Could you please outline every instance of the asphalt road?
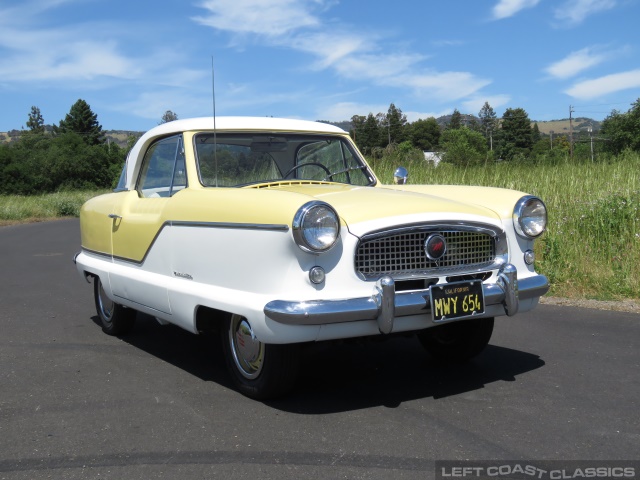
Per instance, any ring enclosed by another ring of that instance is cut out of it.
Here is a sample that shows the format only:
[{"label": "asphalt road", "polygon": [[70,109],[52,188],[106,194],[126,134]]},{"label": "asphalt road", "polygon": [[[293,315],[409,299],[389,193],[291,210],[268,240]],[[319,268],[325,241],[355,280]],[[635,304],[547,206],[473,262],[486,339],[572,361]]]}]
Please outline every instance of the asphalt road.
[{"label": "asphalt road", "polygon": [[90,286],[76,272],[71,257],[79,248],[78,220],[0,227],[0,478],[105,478],[109,479],[304,478],[433,478],[435,459],[639,460],[640,456],[640,315],[544,305],[511,319],[499,319],[490,346],[474,361],[464,366],[446,367],[433,364],[414,338],[395,338],[385,342],[314,346],[306,352],[301,380],[290,398],[265,403],[249,400],[232,390],[214,337],[196,336],[141,315],[132,334],[122,339],[106,336],[97,324]]}]

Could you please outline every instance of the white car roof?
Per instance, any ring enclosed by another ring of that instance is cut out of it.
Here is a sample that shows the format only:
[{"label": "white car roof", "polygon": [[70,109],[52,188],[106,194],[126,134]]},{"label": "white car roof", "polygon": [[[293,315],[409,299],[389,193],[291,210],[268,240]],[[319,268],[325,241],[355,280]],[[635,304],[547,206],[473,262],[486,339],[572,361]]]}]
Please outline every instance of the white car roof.
[{"label": "white car roof", "polygon": [[156,136],[186,131],[201,130],[213,130],[215,125],[215,130],[236,130],[240,131],[255,130],[266,130],[311,132],[328,133],[337,133],[344,134],[346,132],[340,128],[329,124],[318,122],[303,120],[281,118],[265,117],[215,117],[204,117],[200,118],[192,118],[173,121],[162,124],[148,131],[146,135]]}]

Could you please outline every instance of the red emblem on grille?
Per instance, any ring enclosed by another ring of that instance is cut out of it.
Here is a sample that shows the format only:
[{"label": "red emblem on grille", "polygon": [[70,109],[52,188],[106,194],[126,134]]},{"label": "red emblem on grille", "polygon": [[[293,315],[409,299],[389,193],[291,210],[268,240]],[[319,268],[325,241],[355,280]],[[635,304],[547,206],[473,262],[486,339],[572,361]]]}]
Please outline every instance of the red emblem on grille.
[{"label": "red emblem on grille", "polygon": [[427,256],[430,260],[436,261],[441,259],[445,255],[446,251],[446,243],[445,239],[442,235],[438,234],[431,234],[425,241],[425,245],[424,249]]}]

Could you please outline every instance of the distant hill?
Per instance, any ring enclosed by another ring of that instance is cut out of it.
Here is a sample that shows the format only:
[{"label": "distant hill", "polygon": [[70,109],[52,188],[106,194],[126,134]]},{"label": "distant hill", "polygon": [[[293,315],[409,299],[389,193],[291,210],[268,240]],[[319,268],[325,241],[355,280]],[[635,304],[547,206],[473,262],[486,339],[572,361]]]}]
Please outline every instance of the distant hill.
[{"label": "distant hill", "polygon": [[105,132],[104,130],[105,138],[123,148],[128,147],[128,141],[130,136],[134,136],[136,139],[143,135],[144,132],[129,131],[117,130],[110,130]]},{"label": "distant hill", "polygon": [[333,122],[325,120],[316,120],[317,122],[324,123],[336,126],[348,132],[352,129],[352,122],[347,120],[338,122]]},{"label": "distant hill", "polygon": [[[480,119],[474,115],[470,114],[461,114],[461,124],[464,126],[469,125],[475,122],[480,124]],[[446,115],[437,118],[436,120],[439,126],[442,128],[446,127],[451,121],[453,115]]]},{"label": "distant hill", "polygon": [[[567,117],[566,119],[547,121],[532,121],[532,123],[537,123],[540,132],[548,136],[552,132],[555,134],[568,134],[570,131],[570,121]],[[601,122],[585,117],[573,118],[573,128],[575,132],[580,131],[588,131],[589,126],[592,126],[594,132],[599,131],[601,126]]]},{"label": "distant hill", "polygon": [[[105,130],[103,132],[107,140],[123,148],[127,147],[129,136],[134,136],[138,139],[144,132],[117,130]],[[8,132],[0,132],[0,143],[9,143],[18,139],[23,131],[14,129]],[[45,125],[45,133],[52,133],[53,129],[51,125]]]}]

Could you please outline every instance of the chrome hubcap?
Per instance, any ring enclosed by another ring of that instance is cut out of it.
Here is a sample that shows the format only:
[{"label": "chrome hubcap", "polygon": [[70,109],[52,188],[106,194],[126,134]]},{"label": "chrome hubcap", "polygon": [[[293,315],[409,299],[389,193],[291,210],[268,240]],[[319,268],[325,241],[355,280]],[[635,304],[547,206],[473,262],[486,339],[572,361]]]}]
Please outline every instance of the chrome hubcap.
[{"label": "chrome hubcap", "polygon": [[264,344],[257,340],[249,323],[246,319],[238,315],[233,315],[229,332],[229,339],[234,361],[240,372],[246,379],[255,379],[260,374],[264,359]]}]

